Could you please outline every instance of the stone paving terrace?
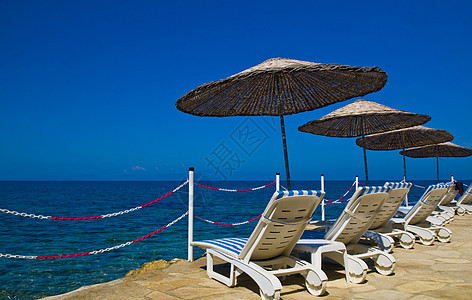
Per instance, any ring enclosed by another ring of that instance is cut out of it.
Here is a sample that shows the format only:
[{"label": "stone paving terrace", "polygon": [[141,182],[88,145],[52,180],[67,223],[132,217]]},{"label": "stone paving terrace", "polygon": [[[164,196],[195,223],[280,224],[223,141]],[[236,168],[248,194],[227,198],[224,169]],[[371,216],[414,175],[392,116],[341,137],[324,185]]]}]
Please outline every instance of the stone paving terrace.
[{"label": "stone paving terrace", "polygon": [[[369,271],[366,282],[361,284],[347,284],[343,268],[333,264],[326,264],[322,267],[328,276],[327,294],[321,297],[316,297],[309,294],[304,287],[304,278],[298,275],[289,276],[283,283],[281,299],[350,299],[354,298],[365,299],[425,299],[472,299],[472,215],[458,216],[446,227],[452,230],[453,234],[451,242],[445,244],[437,242],[431,246],[426,246],[416,243],[414,249],[395,248],[393,254],[397,261],[395,275],[383,276],[373,271]],[[206,258],[201,258],[191,263],[181,260],[171,262],[159,261],[146,264],[140,269],[132,271],[124,278],[101,284],[84,287],[66,294],[45,298],[46,299],[154,299],[164,300],[171,299],[260,299],[258,287],[245,275],[240,276],[236,287],[230,288],[214,280],[209,279],[205,270]]]}]

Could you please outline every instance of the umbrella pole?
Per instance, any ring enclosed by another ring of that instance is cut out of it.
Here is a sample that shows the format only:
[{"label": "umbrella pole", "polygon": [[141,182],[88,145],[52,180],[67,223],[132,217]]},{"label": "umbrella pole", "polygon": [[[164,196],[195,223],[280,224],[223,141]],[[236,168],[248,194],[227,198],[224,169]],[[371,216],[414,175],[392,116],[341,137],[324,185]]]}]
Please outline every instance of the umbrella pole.
[{"label": "umbrella pole", "polygon": [[437,145],[436,147],[436,151],[437,167],[437,181],[439,184],[439,150]]},{"label": "umbrella pole", "polygon": [[368,187],[369,183],[368,174],[367,160],[366,156],[365,139],[365,123],[364,125],[365,120],[363,119],[361,120],[362,132],[362,138],[364,159],[365,170],[366,180],[366,184]]},{"label": "umbrella pole", "polygon": [[281,130],[282,134],[283,147],[284,153],[285,165],[287,181],[287,186],[288,190],[292,190],[291,189],[290,172],[289,169],[288,154],[286,140],[285,130],[284,119],[283,115],[280,115]]},{"label": "umbrella pole", "polygon": [[[369,185],[368,172],[367,161],[366,154],[366,150],[363,146],[364,161],[365,169],[366,180],[366,184],[367,186]],[[364,134],[362,138],[364,145],[365,146],[364,138]]]},{"label": "umbrella pole", "polygon": [[439,156],[436,156],[437,162],[437,182],[439,183],[440,182],[439,179]]},{"label": "umbrella pole", "polygon": [[402,144],[403,152],[402,151],[403,155],[403,159],[404,175],[404,180],[406,183],[406,161],[404,151],[405,153],[404,140],[404,133],[400,134],[402,135],[402,142],[401,140]]},{"label": "umbrella pole", "polygon": [[403,146],[403,158],[404,174],[404,179],[405,183],[407,181],[406,178],[406,162],[405,155],[404,153],[405,149]]}]

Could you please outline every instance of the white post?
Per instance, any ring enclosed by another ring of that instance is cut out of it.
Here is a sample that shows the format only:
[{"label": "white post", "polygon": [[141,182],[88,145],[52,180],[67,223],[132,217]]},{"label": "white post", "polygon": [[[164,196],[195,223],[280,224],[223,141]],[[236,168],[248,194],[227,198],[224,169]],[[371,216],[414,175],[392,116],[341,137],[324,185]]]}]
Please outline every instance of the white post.
[{"label": "white post", "polygon": [[455,181],[454,177],[455,176],[451,175],[451,182],[454,183]]},{"label": "white post", "polygon": [[190,166],[189,171],[189,205],[188,226],[188,261],[191,262],[193,261],[193,248],[191,244],[193,241],[193,223],[194,211],[193,209],[194,203],[193,204],[194,199],[194,168]]},{"label": "white post", "polygon": [[357,174],[356,176],[355,183],[356,191],[358,189],[359,183],[359,178]]},{"label": "white post", "polygon": [[[322,204],[322,221],[325,221],[325,199],[323,198],[322,202],[321,206]],[[325,192],[325,185],[324,178],[324,174],[321,174],[321,191],[324,192]]]},{"label": "white post", "polygon": [[278,171],[276,174],[276,191],[279,191],[280,189],[280,174]]}]

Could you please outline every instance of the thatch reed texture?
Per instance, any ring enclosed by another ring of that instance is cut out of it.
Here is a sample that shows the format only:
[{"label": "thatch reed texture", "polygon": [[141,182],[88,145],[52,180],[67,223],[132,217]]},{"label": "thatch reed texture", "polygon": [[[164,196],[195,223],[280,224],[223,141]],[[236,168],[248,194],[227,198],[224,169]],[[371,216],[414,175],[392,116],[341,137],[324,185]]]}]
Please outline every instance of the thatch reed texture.
[{"label": "thatch reed texture", "polygon": [[446,142],[453,140],[454,136],[445,130],[434,129],[422,126],[416,126],[408,128],[369,135],[364,138],[364,146],[361,138],[356,139],[356,144],[361,147],[371,150],[392,150],[436,144]]},{"label": "thatch reed texture", "polygon": [[429,121],[431,117],[427,115],[422,115],[394,109],[374,102],[361,99],[336,110],[325,116],[319,119],[311,121],[299,127],[300,131],[319,135],[335,137],[355,137],[394,130],[423,124]]},{"label": "thatch reed texture", "polygon": [[281,58],[274,58],[227,78],[201,85],[183,96],[177,101],[176,106],[181,111],[198,116],[272,116],[289,115],[305,111],[309,111],[349,99],[378,91],[386,84],[387,74],[378,67],[358,67],[335,64],[324,64]]},{"label": "thatch reed texture", "polygon": [[404,150],[405,151],[400,151],[400,154],[405,155],[409,157],[416,158],[439,157],[466,157],[472,155],[472,149],[467,148],[448,142],[444,143],[420,147],[417,147]]},{"label": "thatch reed texture", "polygon": [[183,96],[176,103],[176,107],[183,112],[198,116],[224,117],[229,116],[279,116],[280,118],[288,189],[291,189],[287,148],[285,133],[284,116],[315,109],[378,91],[386,84],[387,74],[378,67],[357,67],[334,64],[324,64],[281,58],[273,58],[225,79],[201,85]]},{"label": "thatch reed texture", "polygon": [[[433,129],[422,126],[416,126],[412,127],[369,135],[365,137],[356,139],[356,144],[364,149],[375,150],[390,150],[403,149],[411,147],[422,146],[441,143],[450,141],[454,138],[452,134],[444,130]],[[407,180],[406,164],[405,155],[403,155],[404,180]]]},{"label": "thatch reed texture", "polygon": [[[425,123],[431,119],[430,116],[411,113],[394,109],[374,102],[361,99],[336,110],[325,116],[319,119],[311,121],[299,127],[299,131],[325,136],[338,137],[355,137],[362,136],[362,140],[365,140],[365,135],[384,132],[419,125]],[[369,180],[367,162],[367,156],[365,148],[363,148],[366,183],[369,184]]]}]

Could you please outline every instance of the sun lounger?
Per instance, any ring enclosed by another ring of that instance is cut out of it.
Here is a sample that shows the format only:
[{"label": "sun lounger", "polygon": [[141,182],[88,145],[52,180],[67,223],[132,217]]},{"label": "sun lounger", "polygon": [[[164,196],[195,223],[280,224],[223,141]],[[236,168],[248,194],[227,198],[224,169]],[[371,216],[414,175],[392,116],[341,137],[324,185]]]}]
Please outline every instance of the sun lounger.
[{"label": "sun lounger", "polygon": [[449,186],[448,190],[443,198],[440,202],[437,209],[433,212],[434,215],[440,218],[444,218],[445,221],[444,224],[449,223],[453,220],[455,213],[455,203],[451,203],[457,195],[458,193],[458,189],[457,191],[456,186],[453,182],[452,184],[448,185]]},{"label": "sun lounger", "polygon": [[374,220],[369,228],[363,235],[377,242],[381,250],[391,252],[395,244],[395,240],[398,240],[400,244],[403,248],[413,248],[415,241],[415,237],[413,234],[403,230],[397,229],[392,229],[390,221],[397,211],[410,190],[412,183],[402,182],[387,182],[383,185],[391,188],[389,195],[383,203],[379,211],[375,217]]},{"label": "sun lounger", "polygon": [[432,245],[436,237],[440,242],[449,242],[452,234],[450,230],[440,225],[433,223],[428,218],[441,200],[442,200],[448,189],[448,186],[441,184],[436,185],[430,185],[415,205],[408,208],[401,207],[398,211],[397,216],[391,219],[393,229],[401,229],[412,233],[419,238],[420,242],[425,245]]},{"label": "sun lounger", "polygon": [[[290,255],[293,249],[309,222],[314,211],[324,196],[324,192],[308,190],[302,191],[279,191],[274,193],[254,230],[249,238],[227,238],[195,242],[191,244],[206,249],[207,259],[207,273],[209,277],[217,280],[231,287],[236,285],[238,276],[245,272],[258,284],[262,299],[279,299],[282,286],[277,277],[293,274],[302,274],[305,278],[305,283],[309,292],[314,295],[319,295],[325,292],[327,279],[326,275],[320,267]],[[214,256],[230,264],[230,273],[229,277],[214,271]]]},{"label": "sun lounger", "polygon": [[471,183],[468,188],[463,194],[457,201],[456,206],[456,213],[459,215],[464,215],[465,213],[472,214],[472,183]]},{"label": "sun lounger", "polygon": [[[364,233],[370,226],[390,191],[391,187],[361,187],[356,190],[338,219],[330,227],[326,233],[315,230],[306,230],[302,237],[295,247],[296,251],[310,253],[312,262],[321,263],[322,257],[327,257],[344,266],[346,271],[346,278],[348,282],[356,283],[360,283],[365,280],[368,267],[363,260],[368,258],[374,260],[376,270],[381,274],[388,275],[393,273],[395,262],[396,262],[393,256],[376,248],[358,244],[358,242]],[[344,244],[347,251],[333,251],[333,247],[338,247],[339,243]]]}]

